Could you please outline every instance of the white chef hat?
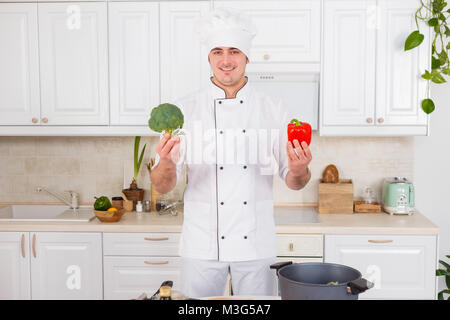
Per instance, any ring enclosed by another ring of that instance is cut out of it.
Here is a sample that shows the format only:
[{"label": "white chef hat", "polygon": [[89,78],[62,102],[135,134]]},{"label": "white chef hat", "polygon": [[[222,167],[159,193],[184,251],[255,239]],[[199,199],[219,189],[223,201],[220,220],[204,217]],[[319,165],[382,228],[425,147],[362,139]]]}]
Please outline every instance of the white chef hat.
[{"label": "white chef hat", "polygon": [[221,46],[239,48],[248,58],[252,40],[256,34],[256,29],[251,20],[250,17],[238,10],[230,8],[217,8],[204,17],[199,19],[196,25],[197,32],[199,33],[201,43],[208,49],[208,54],[211,49]]}]

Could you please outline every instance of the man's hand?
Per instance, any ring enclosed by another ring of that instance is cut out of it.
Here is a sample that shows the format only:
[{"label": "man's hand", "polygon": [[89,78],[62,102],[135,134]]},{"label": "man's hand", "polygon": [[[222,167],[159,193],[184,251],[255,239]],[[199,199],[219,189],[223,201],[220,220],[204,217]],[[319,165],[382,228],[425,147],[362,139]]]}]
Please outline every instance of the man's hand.
[{"label": "man's hand", "polygon": [[179,161],[180,157],[180,138],[177,134],[171,137],[169,133],[166,133],[156,146],[156,151],[160,157],[160,161],[165,162],[169,160],[175,164]]},{"label": "man's hand", "polygon": [[298,139],[293,139],[294,148],[289,140],[287,143],[286,147],[288,158],[288,166],[290,170],[295,177],[299,177],[303,176],[308,173],[307,169],[310,162],[311,162],[312,158],[311,152],[306,142],[303,141],[300,146]]},{"label": "man's hand", "polygon": [[176,170],[176,165],[180,157],[180,137],[176,135],[171,138],[169,133],[166,133],[157,145],[156,150],[160,158],[156,167],[151,171],[150,178],[154,186],[159,193],[164,194],[172,190],[175,186],[177,181]]}]

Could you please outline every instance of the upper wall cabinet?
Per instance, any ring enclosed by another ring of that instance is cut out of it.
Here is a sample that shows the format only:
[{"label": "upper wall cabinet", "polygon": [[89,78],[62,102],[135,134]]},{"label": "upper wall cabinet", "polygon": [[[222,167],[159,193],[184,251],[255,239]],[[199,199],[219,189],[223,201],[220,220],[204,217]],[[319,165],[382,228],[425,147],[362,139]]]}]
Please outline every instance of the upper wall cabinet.
[{"label": "upper wall cabinet", "polygon": [[214,1],[214,8],[225,7],[235,8],[245,12],[250,16],[257,29],[257,34],[253,41],[249,60],[253,63],[261,64],[274,63],[318,63],[320,60],[320,20],[321,2],[317,0],[300,0],[298,1]]},{"label": "upper wall cabinet", "polygon": [[201,46],[199,38],[195,31],[195,24],[198,19],[209,11],[210,7],[209,2],[203,1],[188,1],[176,2],[169,1],[160,3],[161,51],[161,103],[170,102],[182,97],[199,89],[209,81],[210,69],[208,61],[208,53],[205,48]]},{"label": "upper wall cabinet", "polygon": [[148,120],[151,108],[158,105],[160,100],[159,93],[159,4],[155,2],[109,2],[109,31],[110,99],[111,125],[146,125]]},{"label": "upper wall cabinet", "polygon": [[40,70],[41,98],[41,122],[50,125],[105,125],[109,124],[108,105],[108,78],[107,29],[107,10],[105,2],[74,2],[70,3],[38,3],[39,12]]},{"label": "upper wall cabinet", "polygon": [[38,122],[40,114],[39,75],[38,46],[38,35],[37,4],[5,3],[0,5],[0,111],[1,115],[0,120],[0,125],[31,125]]},{"label": "upper wall cabinet", "polygon": [[[370,0],[366,1],[348,0],[324,0],[323,21],[324,30],[323,47],[323,63],[321,73],[320,135],[352,135],[357,136],[366,135],[370,136],[383,135],[426,135],[428,131],[428,116],[421,110],[421,100],[427,97],[426,81],[420,76],[429,65],[430,42],[428,33],[421,47],[407,52],[403,49],[406,38],[415,29],[414,12],[419,8],[416,0]],[[423,30],[429,32],[429,27],[423,26]]]}]

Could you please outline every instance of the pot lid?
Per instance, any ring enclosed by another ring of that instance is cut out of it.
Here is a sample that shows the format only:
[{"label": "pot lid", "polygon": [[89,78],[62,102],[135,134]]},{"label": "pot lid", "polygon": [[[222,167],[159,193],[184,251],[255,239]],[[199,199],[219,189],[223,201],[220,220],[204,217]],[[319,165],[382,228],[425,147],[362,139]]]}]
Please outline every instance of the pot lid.
[{"label": "pot lid", "polygon": [[411,184],[411,183],[407,178],[403,177],[388,177],[387,179],[386,177],[384,181],[387,183],[404,183]]}]

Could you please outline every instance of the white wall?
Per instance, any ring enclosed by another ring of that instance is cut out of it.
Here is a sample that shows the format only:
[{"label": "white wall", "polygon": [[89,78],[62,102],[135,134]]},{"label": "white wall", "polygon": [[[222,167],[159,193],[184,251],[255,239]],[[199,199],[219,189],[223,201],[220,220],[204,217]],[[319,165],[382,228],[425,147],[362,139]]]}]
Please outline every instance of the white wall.
[{"label": "white wall", "polygon": [[[450,122],[450,83],[443,84],[433,84],[431,87],[431,98],[435,101],[436,109],[431,115],[431,134],[427,137],[416,137],[414,140],[414,183],[416,190],[416,207],[440,228],[439,255],[441,259],[448,261],[445,255],[450,255]],[[445,284],[442,276],[439,282],[440,291],[444,288]]]}]

